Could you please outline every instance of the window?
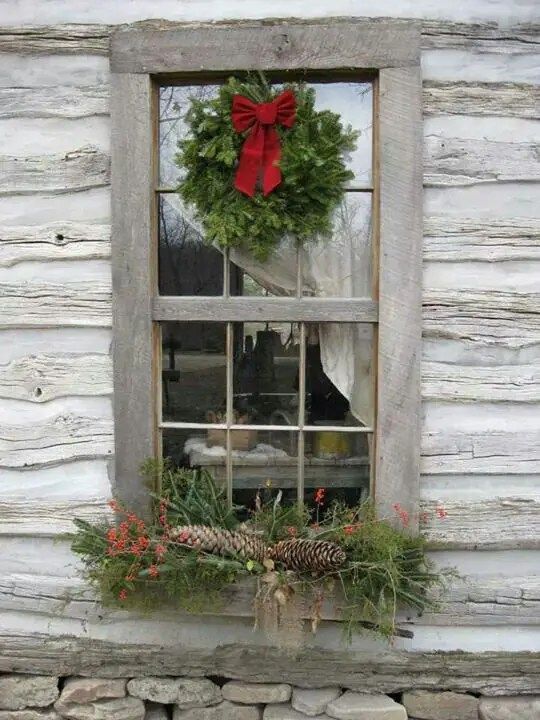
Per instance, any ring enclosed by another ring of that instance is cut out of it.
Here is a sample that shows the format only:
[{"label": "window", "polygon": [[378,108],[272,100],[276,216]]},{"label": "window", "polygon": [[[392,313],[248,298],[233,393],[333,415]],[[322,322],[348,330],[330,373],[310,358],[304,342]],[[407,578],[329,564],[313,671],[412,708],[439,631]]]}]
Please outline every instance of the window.
[{"label": "window", "polygon": [[[116,465],[116,493],[143,509],[148,497],[136,471],[143,458],[163,452],[182,464],[208,467],[231,495],[248,504],[254,491],[268,481],[291,497],[307,498],[317,486],[347,501],[370,493],[386,515],[398,501],[414,516],[418,496],[421,186],[419,31],[410,21],[370,21],[164,29],[129,28],[116,33],[112,41],[113,199],[113,281]],[[299,77],[315,85],[318,105],[332,109],[362,132],[358,149],[348,161],[356,174],[335,224],[335,244],[302,248],[291,245],[263,266],[242,252],[223,253],[205,244],[196,224],[173,190],[180,171],[173,162],[174,146],[184,131],[182,119],[190,97],[210,95],[229,74],[256,69],[266,71],[274,81]]]}]

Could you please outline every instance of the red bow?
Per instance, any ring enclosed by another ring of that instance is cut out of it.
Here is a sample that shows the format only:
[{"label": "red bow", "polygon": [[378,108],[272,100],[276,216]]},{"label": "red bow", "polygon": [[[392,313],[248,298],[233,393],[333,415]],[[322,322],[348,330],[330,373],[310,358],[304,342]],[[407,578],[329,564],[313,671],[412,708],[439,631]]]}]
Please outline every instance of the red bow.
[{"label": "red bow", "polygon": [[296,100],[293,91],[287,90],[270,102],[257,104],[242,95],[234,95],[231,116],[235,132],[243,132],[251,128],[251,132],[245,141],[241,151],[235,179],[235,188],[251,197],[255,194],[258,177],[262,173],[262,187],[264,195],[267,195],[281,183],[281,172],[278,165],[281,153],[280,138],[274,126],[278,123],[290,129],[296,120]]}]

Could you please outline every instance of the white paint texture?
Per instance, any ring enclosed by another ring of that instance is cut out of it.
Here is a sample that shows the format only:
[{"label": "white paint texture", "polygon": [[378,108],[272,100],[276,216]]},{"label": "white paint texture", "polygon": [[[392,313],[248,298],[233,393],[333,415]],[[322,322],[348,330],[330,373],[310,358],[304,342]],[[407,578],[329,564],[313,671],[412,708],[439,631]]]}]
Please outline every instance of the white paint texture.
[{"label": "white paint texture", "polygon": [[[183,21],[292,16],[307,18],[335,15],[416,17],[424,20],[422,65],[425,83],[425,190],[422,500],[424,507],[448,506],[448,524],[427,522],[425,530],[442,547],[432,555],[440,565],[455,565],[465,580],[453,584],[440,611],[416,621],[414,641],[398,639],[395,646],[416,650],[540,650],[538,567],[540,449],[540,325],[538,279],[540,272],[540,196],[538,94],[529,85],[539,79],[540,54],[530,26],[538,14],[535,0],[459,0],[384,0],[376,5],[350,0],[317,3],[275,1],[270,11],[262,2],[193,0],[134,0],[122,3],[53,0],[37,5],[36,0],[0,1],[0,60],[0,391],[0,633],[12,637],[39,633],[80,636],[117,643],[132,642],[214,648],[218,643],[263,643],[247,619],[182,620],[166,615],[160,621],[110,612],[103,618],[75,574],[76,563],[66,542],[54,542],[53,537],[70,528],[73,516],[102,517],[110,492],[109,465],[113,450],[111,399],[110,194],[108,169],[110,148],[108,25],[154,18]],[[319,647],[340,648],[336,629],[325,623],[315,642]],[[101,22],[103,27],[82,26],[28,33],[19,26]],[[364,638],[355,640],[353,648],[380,651],[381,647]],[[470,25],[440,25],[439,20]]]}]

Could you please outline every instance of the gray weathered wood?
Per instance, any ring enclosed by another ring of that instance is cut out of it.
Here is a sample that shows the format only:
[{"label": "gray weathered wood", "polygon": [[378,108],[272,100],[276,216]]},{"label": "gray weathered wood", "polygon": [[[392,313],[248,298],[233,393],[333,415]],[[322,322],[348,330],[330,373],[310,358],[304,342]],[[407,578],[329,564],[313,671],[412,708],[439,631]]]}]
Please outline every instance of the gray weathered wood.
[{"label": "gray weathered wood", "polygon": [[450,216],[439,216],[424,218],[424,260],[443,262],[459,262],[474,261],[493,262],[513,260],[540,260],[540,221],[532,218],[490,219],[473,219]]},{"label": "gray weathered wood", "polygon": [[307,298],[299,300],[292,298],[273,298],[237,297],[229,299],[195,297],[191,298],[179,297],[154,297],[153,302],[153,319],[161,321],[186,321],[190,320],[207,321],[257,321],[261,320],[276,321],[287,320],[293,322],[303,321],[308,322],[376,322],[378,318],[377,303],[367,298],[347,298],[342,299],[320,298]]},{"label": "gray weathered wood", "polygon": [[19,263],[28,261],[75,260],[106,259],[110,257],[110,226],[102,224],[89,224],[67,221],[51,223],[46,225],[18,226],[0,226],[0,267],[13,267]]},{"label": "gray weathered wood", "polygon": [[538,161],[538,147],[536,143],[520,142],[498,142],[490,140],[452,138],[443,138],[436,136],[427,136],[424,141],[424,185],[428,187],[465,186],[488,182],[533,181],[540,181],[540,167]]},{"label": "gray weathered wood", "polygon": [[0,670],[6,672],[25,672],[55,675],[74,675],[108,677],[135,677],[167,674],[199,677],[207,675],[261,682],[286,682],[304,687],[341,686],[365,692],[396,693],[410,688],[477,692],[488,695],[528,694],[540,692],[540,653],[528,652],[408,652],[391,648],[360,651],[345,649],[339,651],[310,647],[293,652],[249,644],[222,644],[212,648],[196,648],[177,641],[173,644],[107,641],[88,637],[53,637],[45,629],[42,633],[20,630],[15,634],[3,631],[0,635]]},{"label": "gray weathered wood", "polygon": [[431,547],[450,549],[540,549],[540,497],[507,497],[484,500],[468,501],[456,499],[442,503],[448,516],[440,518],[435,511],[438,504],[427,501],[422,501],[422,512],[421,529]]},{"label": "gray weathered wood", "polygon": [[93,86],[69,87],[62,86],[42,88],[38,87],[24,88],[0,88],[0,119],[5,119],[22,117],[27,118],[67,118],[74,119],[95,116],[105,116],[109,114],[109,89],[106,84]]},{"label": "gray weathered wood", "polygon": [[41,282],[0,283],[0,304],[2,308],[0,315],[0,328],[63,327],[72,326],[95,327],[111,327],[111,286],[94,281],[79,281],[81,282],[51,283]]},{"label": "gray weathered wood", "polygon": [[441,362],[426,362],[422,362],[422,396],[427,399],[464,401],[469,402],[523,402],[536,403],[540,402],[540,361],[535,364],[479,367]]},{"label": "gray weathered wood", "polygon": [[0,28],[0,52],[4,53],[33,54],[93,54],[106,55],[108,51],[110,34],[113,26],[102,24],[75,24],[11,26]]},{"label": "gray weathered wood", "polygon": [[442,49],[472,49],[476,52],[483,52],[507,54],[534,54],[540,52],[540,43],[538,37],[538,25],[534,23],[522,23],[509,27],[505,27],[494,22],[472,23],[466,23],[436,20],[422,20],[422,49],[429,49],[433,48]]},{"label": "gray weathered wood", "polygon": [[73,519],[78,518],[91,522],[98,522],[107,519],[111,520],[111,513],[104,498],[100,498],[78,502],[74,501],[64,502],[52,500],[46,503],[31,501],[15,501],[10,498],[4,501],[0,500],[0,535],[28,535],[34,537],[52,537],[67,533],[72,533],[74,529]]},{"label": "gray weathered wood", "polygon": [[17,399],[33,402],[45,402],[59,397],[74,396],[88,396],[107,395],[112,393],[112,364],[109,356],[101,354],[42,354],[18,358],[6,365],[0,365],[0,397]]},{"label": "gray weathered wood", "polygon": [[18,195],[38,192],[61,193],[86,190],[110,185],[110,159],[108,154],[91,145],[60,155],[26,156],[18,157],[4,156],[0,157],[0,195]]},{"label": "gray weathered wood", "polygon": [[419,62],[419,42],[420,24],[415,21],[390,20],[378,21],[364,20],[355,22],[265,25],[261,24],[246,25],[178,27],[174,29],[148,30],[134,26],[114,32],[111,39],[111,66],[114,72],[151,73],[249,70],[291,70],[306,69],[321,70],[341,68],[355,69],[382,68],[415,65]]},{"label": "gray weathered wood", "polygon": [[[112,421],[103,417],[82,416],[71,412],[66,412],[43,420],[18,424],[10,424],[3,422],[0,426],[0,468],[12,468],[19,469],[43,467],[83,459],[111,456],[114,450]],[[46,505],[41,511],[46,514]]]},{"label": "gray weathered wood", "polygon": [[422,192],[421,151],[422,143],[421,112],[421,84],[419,68],[403,69],[381,70],[379,81],[380,167],[380,239],[378,365],[375,465],[375,499],[382,515],[391,516],[392,505],[399,501],[415,518],[418,508],[420,417],[421,288]]},{"label": "gray weathered wood", "polygon": [[489,432],[477,433],[465,432],[457,433],[452,431],[440,432],[427,432],[422,435],[422,457],[421,468],[423,473],[428,475],[495,474],[507,475],[512,474],[531,474],[540,473],[540,431],[516,428],[514,432]]},{"label": "gray weathered wood", "polygon": [[448,81],[425,81],[423,87],[423,110],[425,115],[479,115],[517,117],[536,119],[540,118],[540,87],[521,83],[483,83]]},{"label": "gray weathered wood", "polygon": [[157,330],[152,323],[151,300],[156,288],[157,256],[152,230],[154,167],[152,140],[153,116],[154,111],[151,80],[148,75],[112,74],[112,103],[112,268],[114,299],[113,306],[114,410],[116,447],[114,486],[115,494],[140,513],[148,512],[149,496],[137,473],[143,459],[157,455],[156,411],[157,387],[153,356]]}]

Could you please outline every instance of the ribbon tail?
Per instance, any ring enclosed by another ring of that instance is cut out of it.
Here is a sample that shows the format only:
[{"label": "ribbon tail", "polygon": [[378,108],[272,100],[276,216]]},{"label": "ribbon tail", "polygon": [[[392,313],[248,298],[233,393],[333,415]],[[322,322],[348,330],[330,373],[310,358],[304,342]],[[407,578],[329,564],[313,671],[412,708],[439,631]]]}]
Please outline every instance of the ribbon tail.
[{"label": "ribbon tail", "polygon": [[265,134],[263,129],[258,123],[254,125],[250,134],[245,141],[240,154],[239,162],[235,177],[235,188],[250,197],[254,197],[259,173],[263,160],[265,141]]},{"label": "ribbon tail", "polygon": [[281,155],[280,139],[278,134],[274,128],[269,128],[265,139],[264,154],[262,162],[263,166],[262,189],[265,196],[269,194],[281,183],[282,177],[281,171],[279,167],[279,163]]}]

